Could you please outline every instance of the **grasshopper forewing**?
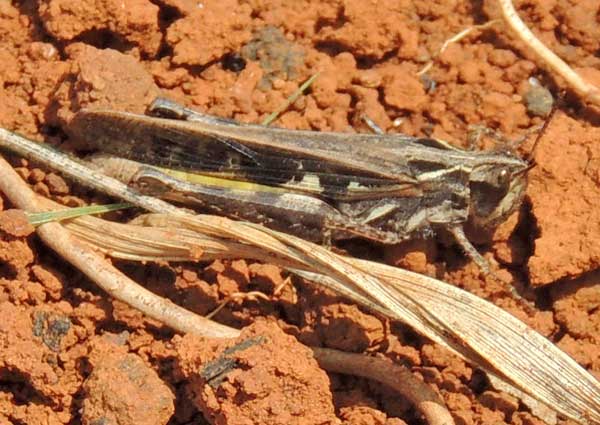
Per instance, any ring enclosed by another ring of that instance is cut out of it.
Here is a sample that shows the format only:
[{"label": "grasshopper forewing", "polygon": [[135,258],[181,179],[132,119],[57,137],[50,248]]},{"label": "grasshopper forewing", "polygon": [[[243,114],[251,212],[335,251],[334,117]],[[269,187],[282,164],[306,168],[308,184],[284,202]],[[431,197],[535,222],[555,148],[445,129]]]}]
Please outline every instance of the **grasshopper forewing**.
[{"label": "grasshopper forewing", "polygon": [[[404,135],[356,134],[298,131],[240,123],[195,112],[167,100],[157,99],[149,109],[163,118],[108,110],[83,110],[77,113],[70,126],[71,133],[102,153],[133,161],[137,164],[135,173],[124,173],[107,165],[112,163],[104,157],[100,162],[113,174],[125,176],[143,190],[158,193],[168,199],[194,204],[223,215],[258,222],[314,240],[361,237],[384,243],[395,243],[412,238],[428,237],[441,230],[449,231],[466,252],[485,269],[487,264],[464,235],[463,228],[468,222],[477,228],[491,229],[506,219],[520,205],[527,183],[528,162],[509,152],[478,152],[461,150],[437,139],[412,137]],[[121,160],[119,166],[132,163]]]}]

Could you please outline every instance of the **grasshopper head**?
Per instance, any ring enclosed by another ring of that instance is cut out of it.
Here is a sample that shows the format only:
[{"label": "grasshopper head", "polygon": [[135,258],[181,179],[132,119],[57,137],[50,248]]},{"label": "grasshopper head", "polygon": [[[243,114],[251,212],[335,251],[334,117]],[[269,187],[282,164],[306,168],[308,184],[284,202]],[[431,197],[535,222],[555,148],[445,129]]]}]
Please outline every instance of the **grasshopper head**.
[{"label": "grasshopper head", "polygon": [[470,187],[471,201],[469,211],[470,221],[476,228],[490,229],[504,221],[519,207],[523,198],[527,184],[527,172],[534,165],[512,156],[506,156],[504,160],[493,163],[484,163],[475,167],[470,177]]}]

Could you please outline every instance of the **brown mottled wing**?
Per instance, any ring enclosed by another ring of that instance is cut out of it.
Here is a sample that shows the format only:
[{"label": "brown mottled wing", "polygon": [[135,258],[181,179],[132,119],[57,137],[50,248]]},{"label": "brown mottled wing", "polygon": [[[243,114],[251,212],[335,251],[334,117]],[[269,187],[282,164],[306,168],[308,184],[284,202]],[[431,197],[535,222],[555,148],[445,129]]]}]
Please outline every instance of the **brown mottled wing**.
[{"label": "brown mottled wing", "polygon": [[[145,163],[197,173],[223,176],[234,179],[288,187],[294,190],[318,194],[335,199],[365,199],[385,195],[404,196],[417,196],[422,190],[415,176],[418,153],[425,146],[406,135],[381,135],[296,131],[217,120],[202,122],[191,122],[158,118],[113,111],[91,111],[83,110],[76,115],[70,126],[71,134],[84,141],[92,148]],[[455,153],[436,147],[429,147],[434,155],[432,166],[436,165],[435,154],[446,157]],[[418,170],[422,170],[423,163],[418,163]]]}]

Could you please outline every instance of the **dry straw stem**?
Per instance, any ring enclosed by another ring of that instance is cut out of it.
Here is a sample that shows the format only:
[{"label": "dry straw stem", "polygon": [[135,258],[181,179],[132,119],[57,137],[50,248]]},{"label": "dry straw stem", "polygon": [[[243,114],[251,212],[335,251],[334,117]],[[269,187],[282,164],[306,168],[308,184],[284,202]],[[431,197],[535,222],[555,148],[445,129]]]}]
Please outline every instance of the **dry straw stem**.
[{"label": "dry straw stem", "polygon": [[427,277],[381,264],[339,256],[317,245],[250,223],[237,222],[220,217],[189,214],[159,200],[143,196],[117,181],[87,169],[83,164],[52,152],[39,145],[4,130],[0,130],[0,145],[54,168],[86,184],[152,211],[166,210],[169,214],[152,214],[140,217],[134,225],[109,223],[93,217],[75,219],[66,226],[79,236],[96,245],[115,257],[142,260],[207,260],[215,258],[247,258],[273,263],[333,289],[392,319],[400,320],[434,341],[444,345],[489,373],[512,385],[515,393],[523,392],[570,418],[582,423],[600,423],[600,383],[552,343],[503,310],[467,292]]},{"label": "dry straw stem", "polygon": [[[420,410],[429,424],[437,423],[448,425],[455,423],[441,401],[439,396],[426,386],[418,391],[407,391],[406,386],[415,382],[415,378],[407,368],[393,363],[386,359],[375,357],[362,356],[352,353],[348,353],[337,350],[322,348],[312,348],[317,360],[320,366],[331,372],[356,375],[375,380],[385,384],[403,395]],[[423,386],[422,382],[417,380],[419,387]]]},{"label": "dry straw stem", "polygon": [[453,36],[445,40],[439,50],[432,55],[432,59],[420,70],[416,73],[419,77],[429,71],[434,65],[434,59],[440,56],[448,47],[448,46],[461,40],[473,32],[477,30],[482,30],[490,27],[499,22],[499,20],[493,20],[480,25],[474,25],[466,28],[461,31]]},{"label": "dry straw stem", "polygon": [[[239,331],[195,314],[147,290],[125,276],[115,268],[96,250],[87,243],[81,241],[59,223],[45,223],[37,227],[36,232],[49,247],[91,279],[112,296],[141,311],[148,316],[163,323],[180,332],[215,338],[234,338],[239,336]],[[442,399],[427,385],[413,376],[408,369],[386,360],[353,353],[344,353],[333,350],[313,348],[315,358],[324,369],[340,373],[357,375],[387,384],[415,405],[430,425],[453,425],[454,421],[446,408]],[[4,193],[14,205],[28,212],[43,212],[51,209],[52,201],[38,198],[5,160],[0,155],[0,192]],[[176,243],[172,244],[161,242],[169,240],[168,234],[157,239],[159,247],[169,250],[174,249],[188,252],[187,260],[198,257],[199,253],[193,246],[190,250]],[[91,217],[81,217],[75,221],[90,221],[94,224],[100,224],[105,221]],[[111,227],[113,223],[105,222],[106,226],[94,227],[96,231]],[[145,239],[139,235],[133,239],[144,244]],[[95,240],[104,240],[102,233],[98,233]]]},{"label": "dry straw stem", "polygon": [[498,0],[504,20],[522,42],[526,44],[547,67],[565,80],[570,88],[585,101],[600,107],[600,89],[587,82],[568,65],[548,48],[534,35],[520,18],[517,13],[513,5],[511,0]]}]

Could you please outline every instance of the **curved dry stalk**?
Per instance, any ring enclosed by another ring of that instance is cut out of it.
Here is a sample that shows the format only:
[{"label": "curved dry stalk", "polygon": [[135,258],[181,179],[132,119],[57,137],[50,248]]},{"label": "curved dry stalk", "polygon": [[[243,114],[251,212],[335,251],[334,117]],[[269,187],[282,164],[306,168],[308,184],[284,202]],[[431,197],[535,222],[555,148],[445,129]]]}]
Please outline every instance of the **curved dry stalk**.
[{"label": "curved dry stalk", "polygon": [[[236,338],[240,332],[234,329],[193,313],[149,291],[127,277],[110,264],[87,244],[80,241],[59,223],[52,222],[39,225],[35,230],[44,242],[59,255],[81,271],[110,295],[179,332],[188,333],[211,338]],[[453,425],[454,423],[442,400],[436,394],[406,370],[400,366],[363,355],[342,353],[336,350],[315,349],[315,356],[324,369],[334,372],[357,375],[387,384],[411,401],[431,425]],[[30,212],[42,212],[48,210],[6,161],[0,155],[0,192],[4,193],[15,206]],[[269,297],[261,293],[251,293],[255,296]],[[402,382],[395,382],[400,377]],[[360,370],[355,368],[361,364]]]},{"label": "curved dry stalk", "polygon": [[505,21],[523,43],[525,43],[546,66],[565,80],[570,88],[585,101],[600,107],[600,89],[592,84],[587,82],[567,64],[553,52],[544,45],[531,31],[519,17],[513,5],[511,0],[498,0],[502,13],[503,18]]},{"label": "curved dry stalk", "polygon": [[355,375],[375,380],[389,386],[409,400],[423,415],[429,424],[450,425],[455,423],[440,396],[436,393],[426,384],[413,376],[410,370],[387,359],[323,348],[312,348],[314,355],[321,367],[331,372]]}]

